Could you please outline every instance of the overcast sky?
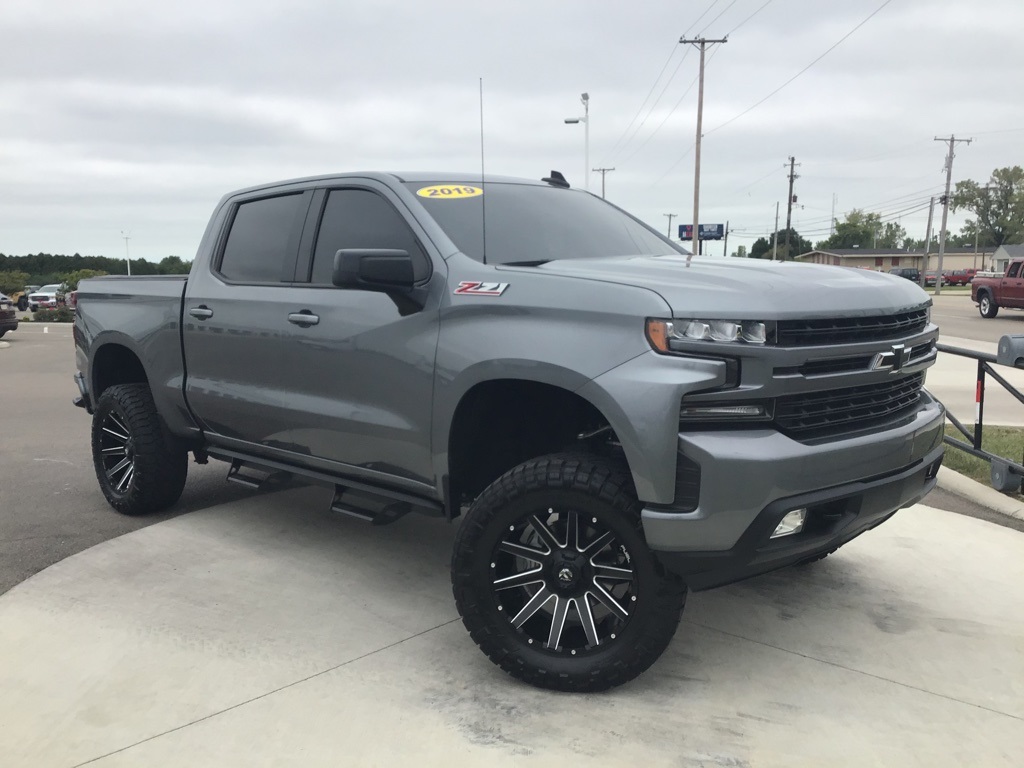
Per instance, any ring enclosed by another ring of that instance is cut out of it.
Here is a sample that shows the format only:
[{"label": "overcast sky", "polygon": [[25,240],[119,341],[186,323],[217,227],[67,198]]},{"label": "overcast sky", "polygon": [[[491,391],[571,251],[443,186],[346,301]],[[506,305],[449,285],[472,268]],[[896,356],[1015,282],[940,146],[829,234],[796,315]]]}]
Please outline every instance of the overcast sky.
[{"label": "overcast sky", "polygon": [[[16,255],[39,252],[124,256],[127,229],[132,258],[193,257],[207,219],[220,195],[245,185],[346,170],[480,170],[478,78],[483,78],[487,172],[536,178],[560,169],[574,186],[584,185],[584,127],[562,122],[582,114],[581,91],[590,93],[590,166],[616,168],[607,175],[607,197],[664,232],[673,212],[674,226],[692,219],[698,53],[679,36],[730,37],[709,51],[706,73],[701,205],[701,223],[731,223],[730,251],[772,230],[778,200],[784,227],[788,155],[799,162],[793,226],[814,242],[827,236],[834,194],[839,218],[854,206],[898,218],[912,235],[923,238],[928,196],[942,193],[945,148],[934,136],[975,138],[957,147],[953,179],[986,180],[994,168],[1024,163],[1024,58],[1020,50],[1024,21],[1023,0],[674,0],[505,2],[362,0],[2,0],[0,21],[0,252]],[[766,98],[852,31],[849,37],[775,95]],[[600,192],[600,174],[591,174],[591,190]]]}]

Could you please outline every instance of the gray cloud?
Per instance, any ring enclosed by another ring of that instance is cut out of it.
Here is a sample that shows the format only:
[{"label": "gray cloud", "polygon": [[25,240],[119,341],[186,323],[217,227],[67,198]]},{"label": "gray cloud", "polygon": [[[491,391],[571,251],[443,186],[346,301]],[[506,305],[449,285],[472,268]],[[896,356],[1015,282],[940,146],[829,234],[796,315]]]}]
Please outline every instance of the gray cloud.
[{"label": "gray cloud", "polygon": [[[663,230],[668,211],[690,221],[695,114],[697,57],[676,42],[683,32],[720,36],[750,17],[765,0],[610,2],[347,2],[319,0],[156,3],[124,0],[7,0],[0,9],[5,45],[0,57],[0,252],[123,253],[120,230],[131,227],[133,256],[192,255],[213,203],[230,189],[281,178],[353,169],[476,170],[479,162],[477,79],[483,76],[488,171],[537,177],[557,167],[576,185],[583,184],[583,128],[562,123],[580,112],[579,92],[591,93],[591,166],[616,166],[607,178],[609,198]],[[801,162],[795,227],[812,233],[827,230],[834,193],[842,211],[876,205],[889,212],[934,193],[942,184],[943,147],[933,136],[974,133],[977,143],[958,149],[954,178],[986,179],[993,168],[1020,163],[1024,107],[1015,90],[1024,78],[1017,37],[1024,26],[1024,6],[1017,0],[982,0],[972,3],[895,0],[811,69],[761,106],[721,127],[793,76],[876,9],[883,0],[851,0],[840,5],[810,0],[774,0],[714,51],[707,65],[701,219],[731,222],[735,246],[772,229],[775,205],[786,195],[784,161],[791,153]],[[649,117],[632,139],[626,128],[667,59],[669,65],[654,94],[677,72]],[[906,228],[923,236],[924,212],[905,217]]]}]

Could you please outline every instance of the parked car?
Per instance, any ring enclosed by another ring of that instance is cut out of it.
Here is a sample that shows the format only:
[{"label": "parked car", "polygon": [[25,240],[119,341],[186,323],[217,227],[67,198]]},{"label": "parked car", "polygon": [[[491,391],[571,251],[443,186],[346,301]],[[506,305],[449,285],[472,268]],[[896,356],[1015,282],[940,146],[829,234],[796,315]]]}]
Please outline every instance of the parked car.
[{"label": "parked car", "polygon": [[889,270],[889,274],[902,277],[916,283],[920,283],[920,271],[916,268],[894,268]]},{"label": "parked car", "polygon": [[[930,270],[925,273],[924,284],[927,287],[935,287],[938,277],[938,270]],[[946,278],[946,273],[943,271],[941,285],[944,286],[948,284],[948,280]]]},{"label": "parked car", "polygon": [[956,270],[943,271],[944,277],[947,283],[952,286],[965,286],[969,284],[977,272],[977,269],[962,269]]},{"label": "parked car", "polygon": [[28,300],[28,309],[34,312],[42,308],[55,308],[63,303],[64,297],[61,284],[50,284],[43,286],[37,291],[29,295]]},{"label": "parked car", "polygon": [[17,309],[24,312],[29,308],[29,295],[39,290],[40,286],[36,285],[26,285],[23,290],[14,292],[10,297],[12,301],[17,307]]},{"label": "parked car", "polygon": [[9,331],[17,330],[19,322],[16,313],[12,299],[4,294],[0,293],[0,337],[2,337]]}]

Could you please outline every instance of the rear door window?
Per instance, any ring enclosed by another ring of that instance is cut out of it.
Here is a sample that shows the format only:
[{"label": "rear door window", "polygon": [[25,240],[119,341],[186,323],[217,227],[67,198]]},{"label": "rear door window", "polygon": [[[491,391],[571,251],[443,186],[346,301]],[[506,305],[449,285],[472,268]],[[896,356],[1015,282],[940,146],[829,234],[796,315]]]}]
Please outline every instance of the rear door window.
[{"label": "rear door window", "polygon": [[309,197],[300,192],[242,202],[237,206],[220,261],[219,272],[227,281],[243,283],[274,283],[292,280],[298,241]]},{"label": "rear door window", "polygon": [[1020,261],[1011,265],[1010,269],[1006,277],[1013,278],[1017,277],[1020,270],[1021,265]]}]

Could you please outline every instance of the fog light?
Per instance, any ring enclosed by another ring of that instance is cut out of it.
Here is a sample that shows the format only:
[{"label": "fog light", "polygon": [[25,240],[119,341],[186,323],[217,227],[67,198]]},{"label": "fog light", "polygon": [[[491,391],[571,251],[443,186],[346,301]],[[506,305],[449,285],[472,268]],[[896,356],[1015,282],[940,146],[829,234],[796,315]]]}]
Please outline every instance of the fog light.
[{"label": "fog light", "polygon": [[805,507],[787,513],[775,529],[770,538],[777,538],[798,533],[802,530],[805,520],[807,511]]}]

